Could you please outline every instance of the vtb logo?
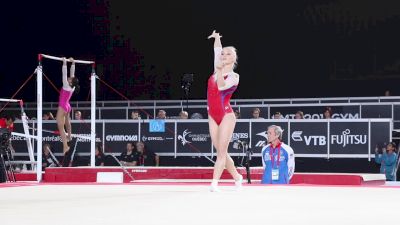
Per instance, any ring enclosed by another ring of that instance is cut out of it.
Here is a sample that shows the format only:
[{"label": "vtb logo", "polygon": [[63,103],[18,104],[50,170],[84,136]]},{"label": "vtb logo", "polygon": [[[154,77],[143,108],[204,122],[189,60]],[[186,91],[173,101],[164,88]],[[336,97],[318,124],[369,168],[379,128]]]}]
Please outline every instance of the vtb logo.
[{"label": "vtb logo", "polygon": [[313,145],[316,146],[322,146],[327,144],[326,137],[324,136],[319,136],[309,135],[311,136],[302,135],[303,131],[294,131],[291,136],[291,137],[293,141],[302,142],[304,138],[304,141],[307,146]]}]

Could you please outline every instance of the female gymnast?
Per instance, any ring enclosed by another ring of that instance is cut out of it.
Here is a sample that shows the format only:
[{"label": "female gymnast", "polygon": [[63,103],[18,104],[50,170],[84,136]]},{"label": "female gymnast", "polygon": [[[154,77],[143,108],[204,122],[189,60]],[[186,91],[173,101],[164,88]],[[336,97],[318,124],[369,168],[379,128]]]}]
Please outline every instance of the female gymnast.
[{"label": "female gymnast", "polygon": [[233,47],[226,47],[222,48],[221,39],[222,36],[214,31],[207,39],[214,38],[214,72],[208,80],[207,100],[208,108],[209,128],[212,141],[217,153],[217,159],[214,166],[213,179],[210,190],[214,192],[218,192],[218,182],[225,167],[234,178],[237,189],[241,189],[243,177],[237,171],[234,165],[234,162],[228,154],[228,146],[232,136],[235,127],[236,121],[235,115],[230,104],[230,99],[239,84],[239,75],[233,71],[237,63],[237,58],[236,49]]},{"label": "female gymnast", "polygon": [[[72,95],[74,91],[79,93],[79,80],[75,76],[75,64],[73,58],[69,58],[72,62],[70,69],[70,77],[67,77],[67,62],[66,58],[63,58],[62,75],[63,86],[60,91],[59,102],[59,106],[58,106],[56,118],[59,131],[63,144],[63,150],[64,154],[69,151],[68,141],[72,140],[71,126],[70,117],[71,107],[69,102]],[[65,125],[67,132],[67,134],[64,129]]]}]

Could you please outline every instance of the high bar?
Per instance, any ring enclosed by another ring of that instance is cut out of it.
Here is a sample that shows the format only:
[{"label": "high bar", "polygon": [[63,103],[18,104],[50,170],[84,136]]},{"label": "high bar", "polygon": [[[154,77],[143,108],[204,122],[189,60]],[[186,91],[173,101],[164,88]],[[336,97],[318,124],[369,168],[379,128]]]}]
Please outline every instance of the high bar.
[{"label": "high bar", "polygon": [[[44,54],[39,54],[44,58],[52,59],[54,60],[63,61],[63,58],[62,57],[58,57]],[[78,60],[74,60],[75,63],[86,64],[92,64],[96,63],[94,61]],[[68,58],[66,58],[67,63],[68,62],[72,62],[73,61]]]},{"label": "high bar", "polygon": [[22,100],[14,99],[8,99],[0,98],[0,102],[19,102]]}]

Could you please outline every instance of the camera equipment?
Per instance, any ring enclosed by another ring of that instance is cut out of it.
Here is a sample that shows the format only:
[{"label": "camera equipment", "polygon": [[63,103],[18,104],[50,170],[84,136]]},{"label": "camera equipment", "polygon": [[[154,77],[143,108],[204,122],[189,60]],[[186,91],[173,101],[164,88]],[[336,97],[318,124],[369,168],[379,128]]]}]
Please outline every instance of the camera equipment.
[{"label": "camera equipment", "polygon": [[3,149],[8,148],[10,141],[11,136],[11,132],[6,128],[0,128],[0,148]]},{"label": "camera equipment", "polygon": [[188,109],[188,100],[189,96],[190,88],[194,80],[194,74],[185,74],[182,76],[181,83],[181,87],[184,91],[184,96],[186,100],[186,109]]},{"label": "camera equipment", "polygon": [[[241,149],[244,154],[245,154],[242,158],[241,162],[241,166],[244,166],[246,167],[247,179],[249,184],[251,183],[251,179],[250,166],[251,156],[253,153],[251,149],[250,147],[249,149],[249,145],[246,141],[242,141],[238,139],[239,140],[234,141],[233,146],[234,149]],[[246,157],[246,160],[244,165],[243,164],[243,162]]]},{"label": "camera equipment", "polygon": [[[11,151],[9,147],[10,146],[11,132],[6,128],[0,128],[0,182],[13,181],[15,182],[15,177],[13,168],[10,161],[11,161],[12,156],[11,155]],[[7,171],[7,169],[5,164],[5,157],[8,162],[9,167]]]}]

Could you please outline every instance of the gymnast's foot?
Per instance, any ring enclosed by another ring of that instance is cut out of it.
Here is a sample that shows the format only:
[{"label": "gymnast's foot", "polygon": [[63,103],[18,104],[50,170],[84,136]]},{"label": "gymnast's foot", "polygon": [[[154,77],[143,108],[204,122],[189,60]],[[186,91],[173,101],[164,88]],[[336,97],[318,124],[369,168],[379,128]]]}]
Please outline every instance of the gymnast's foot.
[{"label": "gymnast's foot", "polygon": [[64,155],[70,150],[70,147],[69,146],[65,147],[64,145],[63,151]]},{"label": "gymnast's foot", "polygon": [[220,190],[218,186],[218,180],[213,180],[210,186],[210,191],[213,192],[220,192]]},{"label": "gymnast's foot", "polygon": [[238,189],[238,191],[242,190],[243,176],[241,175],[239,175],[238,179],[235,180],[235,185],[237,191]]}]

